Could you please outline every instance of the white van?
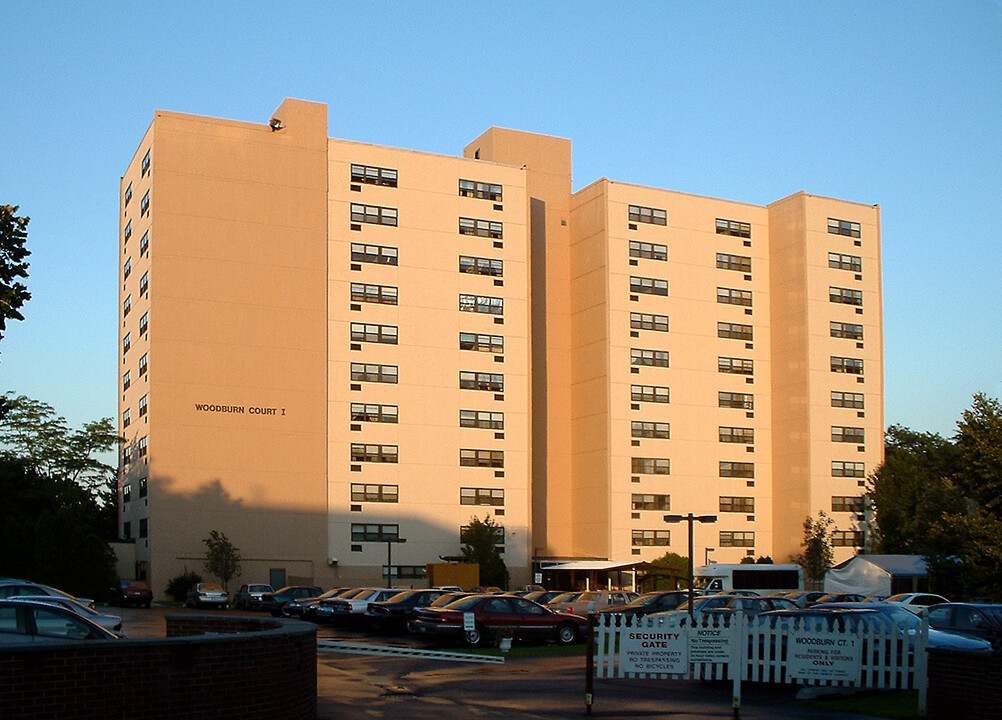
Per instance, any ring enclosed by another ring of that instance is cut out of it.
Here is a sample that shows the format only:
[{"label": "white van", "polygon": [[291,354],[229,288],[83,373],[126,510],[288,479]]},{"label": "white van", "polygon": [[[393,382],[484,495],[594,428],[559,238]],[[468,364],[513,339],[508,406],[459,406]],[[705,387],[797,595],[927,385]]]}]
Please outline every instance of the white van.
[{"label": "white van", "polygon": [[802,566],[793,564],[710,564],[694,568],[694,586],[699,594],[717,594],[735,591],[751,591],[759,595],[766,595],[774,592],[804,590],[804,582]]}]

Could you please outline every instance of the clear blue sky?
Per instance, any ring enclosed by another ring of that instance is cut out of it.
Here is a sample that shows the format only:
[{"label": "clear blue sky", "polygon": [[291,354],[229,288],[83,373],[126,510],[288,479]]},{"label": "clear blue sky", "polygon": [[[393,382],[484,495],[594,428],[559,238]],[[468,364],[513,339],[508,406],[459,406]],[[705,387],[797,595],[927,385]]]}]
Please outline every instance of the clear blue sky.
[{"label": "clear blue sky", "polygon": [[996,0],[933,2],[619,2],[387,2],[69,3],[0,1],[0,203],[19,205],[30,221],[30,302],[0,343],[0,387],[50,403],[73,424],[116,414],[118,180],[157,109],[264,123],[286,96],[329,103],[331,137],[453,155],[493,124],[571,138],[576,189],[600,177],[764,205],[799,190],[882,206],[886,421],[950,435],[974,392],[1002,395],[1002,4]]}]

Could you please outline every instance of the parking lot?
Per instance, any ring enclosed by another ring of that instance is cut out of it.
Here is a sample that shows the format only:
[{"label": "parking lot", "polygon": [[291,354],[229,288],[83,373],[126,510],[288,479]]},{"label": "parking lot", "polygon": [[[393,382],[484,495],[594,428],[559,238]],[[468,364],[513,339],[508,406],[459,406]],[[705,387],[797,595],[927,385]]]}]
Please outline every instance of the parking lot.
[{"label": "parking lot", "polygon": [[[549,657],[509,657],[504,664],[479,664],[419,658],[404,658],[323,652],[318,658],[318,718],[325,720],[354,716],[400,720],[439,720],[460,715],[487,719],[542,718],[579,718],[585,715],[584,677],[585,661],[581,655]],[[732,717],[730,683],[644,680],[596,680],[592,716],[600,718],[668,718],[682,720]],[[865,720],[866,716],[806,708],[792,703],[795,686],[754,686],[746,684],[740,717],[758,719]],[[164,617],[169,614],[252,614],[241,611],[193,610],[155,605],[151,609],[113,608],[123,619],[123,630],[129,638],[165,636]],[[428,642],[405,636],[372,637],[359,630],[318,625],[318,639],[345,640],[362,643],[403,645],[409,647],[432,647]]]}]

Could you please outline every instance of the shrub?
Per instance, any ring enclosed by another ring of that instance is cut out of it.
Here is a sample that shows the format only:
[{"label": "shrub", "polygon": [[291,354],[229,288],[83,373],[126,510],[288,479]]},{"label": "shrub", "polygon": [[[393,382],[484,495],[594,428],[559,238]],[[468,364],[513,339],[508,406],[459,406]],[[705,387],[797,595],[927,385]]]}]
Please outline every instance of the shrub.
[{"label": "shrub", "polygon": [[170,580],[166,589],[166,593],[176,601],[182,602],[186,600],[188,591],[197,583],[203,582],[202,576],[195,572],[186,570],[185,572],[175,577]]}]

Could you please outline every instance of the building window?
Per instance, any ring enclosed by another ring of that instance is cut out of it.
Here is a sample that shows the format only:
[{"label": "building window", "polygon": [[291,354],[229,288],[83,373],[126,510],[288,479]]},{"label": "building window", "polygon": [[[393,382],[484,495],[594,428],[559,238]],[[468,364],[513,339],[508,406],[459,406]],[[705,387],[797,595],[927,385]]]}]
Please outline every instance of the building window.
[{"label": "building window", "polygon": [[831,534],[831,543],[832,547],[862,547],[864,543],[863,534],[861,531],[844,531],[834,530]]},{"label": "building window", "polygon": [[388,573],[390,577],[402,579],[421,579],[427,577],[425,566],[415,565],[395,565],[388,568]]},{"label": "building window", "polygon": [[858,374],[863,374],[863,360],[861,359],[831,356],[830,361],[831,372],[839,373]]},{"label": "building window", "polygon": [[127,316],[131,310],[131,295],[128,295],[125,299],[123,303],[123,317]]},{"label": "building window", "polygon": [[386,168],[356,164],[352,164],[350,169],[351,177],[351,182],[393,187],[397,187],[398,183],[398,173],[396,169]]},{"label": "building window", "polygon": [[148,477],[141,477],[139,481],[139,498],[145,498],[148,494]]},{"label": "building window", "polygon": [[139,414],[140,417],[145,416],[148,410],[148,394],[141,396],[138,404]]},{"label": "building window", "polygon": [[860,496],[832,496],[831,501],[831,508],[832,512],[864,513],[864,499]]},{"label": "building window", "polygon": [[631,460],[631,472],[635,474],[643,474],[670,475],[670,459],[666,458],[656,458],[634,457]]},{"label": "building window", "polygon": [[732,513],[743,513],[752,514],[755,510],[755,499],[751,497],[719,496],[719,511],[723,513],[725,512]]},{"label": "building window", "polygon": [[831,461],[832,477],[842,477],[865,478],[865,464],[861,462],[839,461]]},{"label": "building window", "polygon": [[670,530],[632,530],[632,547],[659,546],[670,546]]},{"label": "building window", "polygon": [[148,526],[149,522],[148,518],[141,518],[139,521],[139,538],[148,538]]},{"label": "building window", "polygon": [[133,184],[130,182],[127,187],[124,194],[124,205],[127,206],[131,199],[133,194]]},{"label": "building window", "polygon": [[137,457],[141,458],[147,456],[147,437],[145,436],[138,440]]},{"label": "building window", "polygon": [[670,423],[661,422],[639,421],[632,421],[631,426],[631,437],[670,439]]},{"label": "building window", "polygon": [[123,268],[123,281],[128,279],[131,273],[131,256],[125,262]]},{"label": "building window", "polygon": [[394,365],[351,363],[350,368],[350,378],[352,382],[370,382],[394,384],[398,383],[398,366]]},{"label": "building window", "polygon": [[144,353],[140,358],[139,363],[139,376],[142,377],[147,373],[148,369],[148,353]]},{"label": "building window", "polygon": [[631,400],[634,402],[645,402],[670,403],[670,389],[667,387],[643,385],[631,385]]},{"label": "building window", "polygon": [[754,410],[754,398],[753,394],[718,391],[718,407],[725,408],[733,408],[749,410]]},{"label": "building window", "polygon": [[630,257],[650,259],[666,261],[668,258],[668,249],[666,245],[635,241],[629,241],[629,253]]},{"label": "building window", "polygon": [[669,511],[671,507],[670,495],[662,494],[632,494],[631,499],[631,508],[635,511],[649,510],[660,511]]},{"label": "building window", "polygon": [[141,316],[139,324],[139,334],[143,335],[147,333],[148,329],[149,321],[149,310]]},{"label": "building window", "polygon": [[831,337],[859,340],[863,340],[863,325],[859,324],[847,323],[831,321],[830,324],[830,333]]},{"label": "building window", "polygon": [[483,467],[504,468],[504,451],[500,450],[478,449],[460,449],[460,466],[469,467]]},{"label": "building window", "polygon": [[132,458],[132,450],[131,446],[125,446],[122,450],[122,461],[123,465],[130,465]]},{"label": "building window", "polygon": [[726,339],[735,339],[749,341],[753,341],[753,325],[745,324],[722,322],[718,322],[718,337]]},{"label": "building window", "polygon": [[357,524],[353,523],[351,526],[351,542],[389,542],[399,540],[399,524],[384,524],[380,523],[364,524]]},{"label": "building window", "polygon": [[389,463],[398,463],[398,445],[352,443],[350,447],[351,457],[352,462]]},{"label": "building window", "polygon": [[350,214],[351,222],[373,224],[391,226],[397,226],[398,222],[398,212],[396,208],[352,203],[350,207]]},{"label": "building window", "polygon": [[831,391],[831,407],[864,409],[864,394],[838,391]]},{"label": "building window", "polygon": [[752,273],[751,257],[743,256],[723,253],[716,253],[716,268],[721,269],[739,271],[745,273]]},{"label": "building window", "polygon": [[123,387],[123,392],[129,389],[131,382],[131,371],[126,371],[123,375],[123,379],[122,383]]},{"label": "building window", "polygon": [[669,351],[633,348],[631,350],[631,365],[638,366],[646,366],[669,367]]},{"label": "building window", "polygon": [[125,483],[122,488],[122,496],[123,502],[130,502],[132,493],[131,488],[131,483]]},{"label": "building window", "polygon": [[503,275],[503,261],[498,259],[459,255],[459,271],[465,273],[502,277]]},{"label": "building window", "polygon": [[860,223],[832,218],[828,218],[828,232],[831,234],[841,235],[856,238],[861,238],[860,227]]},{"label": "building window", "polygon": [[393,325],[386,325],[363,323],[350,323],[350,339],[354,342],[367,342],[387,344],[398,344],[398,327]]},{"label": "building window", "polygon": [[126,333],[123,339],[123,354],[128,352],[131,346],[131,333]]},{"label": "building window", "polygon": [[459,179],[459,195],[465,197],[469,197],[489,200],[497,202],[502,202],[502,185],[471,180]]},{"label": "building window", "polygon": [[126,409],[122,415],[122,425],[123,429],[129,427],[131,420],[131,409]]},{"label": "building window", "polygon": [[461,350],[469,350],[499,354],[504,353],[504,340],[503,336],[485,334],[467,333],[461,332],[459,336],[459,346]]},{"label": "building window", "polygon": [[755,543],[754,540],[755,533],[748,531],[738,532],[740,531],[719,531],[719,545],[722,547],[754,547]]},{"label": "building window", "polygon": [[721,287],[717,287],[717,303],[739,305],[748,307],[752,306],[752,291]]},{"label": "building window", "polygon": [[503,315],[503,298],[499,297],[475,295],[473,294],[459,294],[459,311],[474,312],[497,315]]},{"label": "building window", "polygon": [[834,303],[854,305],[855,306],[862,306],[862,291],[853,289],[830,286],[830,302]]},{"label": "building window", "polygon": [[717,218],[715,223],[716,227],[716,233],[719,234],[745,238],[751,238],[751,227],[750,223],[731,220],[721,218]]},{"label": "building window", "polygon": [[354,262],[394,265],[398,265],[398,249],[390,246],[384,246],[355,243],[351,243],[351,260]]},{"label": "building window", "polygon": [[352,483],[350,486],[350,492],[351,502],[355,503],[364,502],[398,503],[399,499],[399,490],[398,485],[370,484],[360,484]]},{"label": "building window", "polygon": [[722,443],[754,444],[754,428],[720,426],[718,429],[719,441]]},{"label": "building window", "polygon": [[718,371],[722,373],[750,375],[753,375],[753,360],[740,358],[718,356]]},{"label": "building window", "polygon": [[142,199],[140,209],[141,207],[141,216],[145,216],[149,212],[150,202],[150,192],[151,191],[147,190]]},{"label": "building window", "polygon": [[[500,546],[504,544],[505,540],[505,528],[501,526],[495,526],[495,545]],[[470,526],[466,525],[460,527],[460,543],[466,543],[469,541],[469,536]],[[499,547],[499,551],[503,551],[503,548]]]},{"label": "building window", "polygon": [[667,226],[667,212],[663,209],[647,207],[635,205],[628,205],[628,218],[630,222],[636,222]]},{"label": "building window", "polygon": [[149,247],[149,229],[143,235],[140,242],[140,255],[145,254]]},{"label": "building window", "polygon": [[122,537],[124,540],[128,540],[132,539],[131,532],[132,524],[128,521],[123,522],[122,528]]},{"label": "building window", "polygon": [[503,239],[503,224],[497,221],[493,221],[464,217],[459,217],[459,233],[465,235],[471,235],[496,239]]},{"label": "building window", "polygon": [[669,295],[669,286],[667,280],[644,277],[630,276],[630,292],[665,296]]},{"label": "building window", "polygon": [[719,461],[719,477],[730,477],[751,479],[755,477],[754,470],[754,463],[742,462]]},{"label": "building window", "polygon": [[147,293],[149,285],[149,271],[147,270],[143,275],[140,280],[139,286],[139,290],[141,295],[145,295]]},{"label": "building window", "polygon": [[859,427],[831,426],[831,438],[833,442],[839,442],[860,444],[864,443],[864,428]]},{"label": "building window", "polygon": [[151,159],[151,150],[148,149],[144,156],[142,160],[141,167],[141,176],[145,177],[149,173],[150,169]]},{"label": "building window", "polygon": [[504,494],[504,490],[499,488],[460,487],[460,505],[479,505],[503,507],[505,503]]},{"label": "building window", "polygon": [[460,409],[459,414],[459,421],[460,427],[500,430],[504,430],[504,413],[500,412],[469,410]]},{"label": "building window", "polygon": [[504,378],[503,374],[471,371],[460,371],[459,380],[459,385],[461,389],[467,389],[491,391],[496,392],[503,392],[504,388]]},{"label": "building window", "polygon": [[830,252],[828,256],[829,262],[829,267],[835,269],[847,270],[857,273],[862,273],[861,257],[857,256]]},{"label": "building window", "polygon": [[127,241],[130,239],[132,232],[132,221],[130,220],[126,225],[124,229],[123,236],[124,234],[124,240]]},{"label": "building window", "polygon": [[350,288],[352,302],[360,302],[381,304],[398,305],[398,287],[373,284],[355,283],[351,283]]},{"label": "building window", "polygon": [[357,422],[392,423],[398,423],[398,406],[394,405],[354,403],[350,403],[350,421]]},{"label": "building window", "polygon": [[665,315],[631,312],[631,328],[636,329],[654,330],[664,332],[669,332],[669,317]]}]

